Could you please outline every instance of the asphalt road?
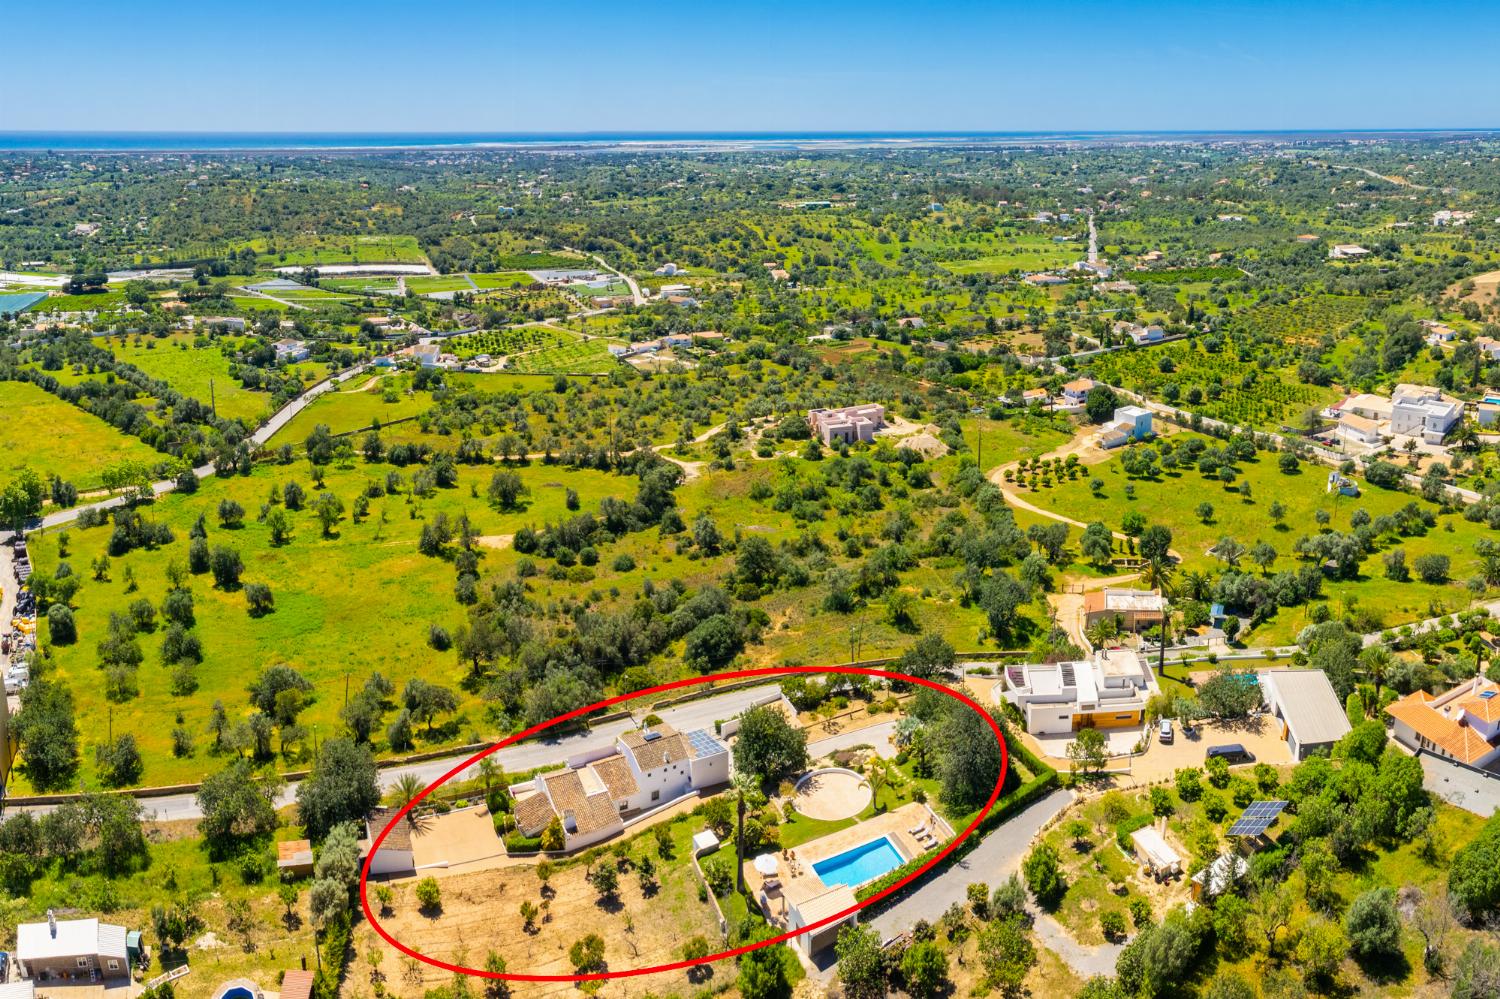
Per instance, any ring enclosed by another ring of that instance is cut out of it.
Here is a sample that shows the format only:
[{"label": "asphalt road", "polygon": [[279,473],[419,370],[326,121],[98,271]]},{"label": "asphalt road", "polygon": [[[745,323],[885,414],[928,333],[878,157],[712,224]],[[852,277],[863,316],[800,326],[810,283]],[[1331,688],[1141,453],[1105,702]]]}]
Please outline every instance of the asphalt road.
[{"label": "asphalt road", "polygon": [[1071,799],[1070,791],[1058,790],[1027,807],[985,837],[975,849],[870,921],[883,938],[889,938],[909,928],[919,920],[935,923],[954,903],[966,903],[968,884],[982,881],[993,887],[1017,870],[1034,837],[1044,824],[1066,806]]},{"label": "asphalt road", "polygon": [[[515,773],[562,762],[569,756],[590,748],[606,744],[635,725],[631,719],[620,719],[557,738],[532,740],[500,750],[493,756],[506,772]],[[666,723],[684,732],[700,728],[712,729],[714,721],[733,717],[772,692],[774,680],[765,685],[731,691],[656,712]],[[391,788],[404,774],[413,774],[426,783],[434,781],[471,754],[457,754],[444,758],[379,770],[378,781],[383,790]],[[193,793],[140,798],[148,816],[161,821],[198,819],[202,816]],[[277,808],[295,802],[296,783],[290,781],[277,798]],[[39,813],[50,811],[53,806],[13,806],[6,811],[30,810]],[[478,775],[472,767],[455,777],[460,780]],[[638,718],[648,713],[644,700],[635,713]]]}]

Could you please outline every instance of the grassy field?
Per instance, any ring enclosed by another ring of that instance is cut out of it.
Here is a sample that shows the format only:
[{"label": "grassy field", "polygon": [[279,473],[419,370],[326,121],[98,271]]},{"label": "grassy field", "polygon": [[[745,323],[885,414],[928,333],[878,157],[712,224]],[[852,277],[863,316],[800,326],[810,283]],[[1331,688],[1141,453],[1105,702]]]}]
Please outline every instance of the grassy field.
[{"label": "grassy field", "polygon": [[213,400],[218,414],[230,418],[243,418],[254,423],[272,406],[272,397],[267,393],[247,390],[229,372],[230,362],[215,344],[195,349],[191,335],[176,335],[163,339],[144,337],[113,337],[97,340],[98,345],[109,350],[119,359],[137,367],[154,377],[167,381],[173,388],[206,404]]},{"label": "grassy field", "polygon": [[[347,514],[327,539],[309,509],[291,513],[295,530],[289,543],[277,548],[256,515],[270,490],[295,479],[315,496],[305,465],[287,466],[259,466],[251,477],[207,480],[198,494],[168,496],[146,512],[172,529],[176,540],[155,552],[137,551],[114,559],[109,580],[95,581],[85,568],[106,548],[110,528],[70,531],[67,559],[86,578],[74,600],[80,633],[77,645],[48,646],[57,676],[70,684],[77,702],[86,782],[92,785],[93,744],[103,741],[111,722],[116,736],[128,731],[136,737],[145,760],[144,783],[159,784],[193,780],[221,764],[206,752],[206,724],[212,702],[221,699],[234,719],[249,711],[244,686],[263,666],[289,662],[314,683],[316,700],[300,720],[325,738],[337,732],[346,676],[355,688],[377,670],[401,685],[412,675],[455,686],[461,670],[453,652],[437,652],[426,643],[429,623],[455,629],[464,619],[463,608],[452,598],[453,568],[448,561],[419,554],[416,545],[423,517],[466,512],[484,536],[512,534],[520,525],[565,517],[565,487],[577,490],[586,509],[628,487],[612,474],[535,465],[519,469],[532,494],[528,509],[501,515],[470,491],[484,492],[491,468],[462,466],[459,485],[422,500],[404,494],[372,499],[369,518],[356,525]],[[209,575],[189,579],[205,658],[197,670],[198,690],[186,696],[174,696],[158,654],[160,633],[138,636],[145,658],[139,674],[139,696],[112,707],[106,699],[94,649],[107,630],[109,615],[144,597],[158,604],[166,591],[166,564],[186,561],[189,529],[200,514],[205,515],[210,546],[227,545],[242,554],[245,582],[267,583],[275,597],[276,611],[258,619],[248,616],[244,593],[216,590]],[[476,696],[461,693],[463,709],[430,740],[419,731],[418,746],[466,742],[490,731]],[[325,486],[348,507],[370,478],[384,478],[391,466],[360,464],[350,470],[331,469]],[[169,720],[179,716],[203,748],[182,759],[171,755]],[[39,572],[51,574],[59,561],[58,534],[35,536],[32,551]],[[221,529],[215,510],[228,497],[249,511],[244,528]],[[484,572],[510,552],[485,549]],[[139,590],[127,593],[126,566],[134,575]],[[298,756],[277,762],[286,770],[303,762]]]},{"label": "grassy field", "polygon": [[[1266,540],[1281,555],[1270,570],[1294,569],[1300,564],[1292,552],[1296,537],[1318,531],[1317,512],[1327,512],[1331,529],[1348,532],[1352,513],[1363,508],[1373,517],[1394,512],[1413,502],[1426,509],[1436,509],[1415,496],[1362,485],[1362,496],[1352,498],[1326,493],[1324,469],[1304,464],[1296,474],[1286,475],[1277,468],[1274,455],[1264,454],[1242,465],[1240,478],[1231,486],[1191,470],[1165,473],[1155,480],[1129,479],[1117,458],[1086,469],[1077,479],[1021,494],[1028,502],[1083,522],[1101,521],[1118,531],[1127,512],[1137,511],[1173,530],[1173,548],[1184,558],[1184,569],[1212,570],[1223,566],[1206,552],[1222,538],[1231,536],[1247,547]],[[1345,606],[1357,605],[1378,615],[1388,627],[1467,607],[1471,597],[1461,584],[1475,569],[1474,543],[1494,532],[1451,514],[1438,517],[1437,526],[1423,535],[1389,541],[1366,561],[1358,578],[1337,583],[1337,601]],[[1384,551],[1397,546],[1405,548],[1408,564],[1422,554],[1438,552],[1452,556],[1452,582],[1432,585],[1415,579],[1401,583],[1384,578],[1380,560]],[[1244,640],[1256,645],[1289,642],[1306,621],[1306,607],[1284,609]],[[1287,511],[1280,527],[1272,522],[1268,509],[1273,501],[1280,502]],[[1195,511],[1205,501],[1214,508],[1207,523]],[[1094,477],[1105,483],[1096,495],[1089,486]],[[1250,499],[1237,490],[1243,482],[1250,484]],[[1246,559],[1246,571],[1259,571]]]},{"label": "grassy field", "polygon": [[448,340],[449,349],[459,358],[471,358],[479,354],[488,354],[495,357],[548,347],[559,347],[576,342],[578,337],[567,331],[548,326],[525,326],[479,332]]},{"label": "grassy field", "polygon": [[72,482],[82,491],[99,487],[102,469],[127,459],[151,465],[166,457],[133,437],[120,433],[107,423],[27,382],[0,381],[0,468],[0,475],[7,477],[28,466],[45,479],[55,473]]},{"label": "grassy field", "polygon": [[234,248],[250,247],[260,254],[262,266],[283,266],[344,263],[426,263],[426,258],[419,247],[416,237],[405,235],[371,235],[323,236],[308,234],[297,234],[277,238],[273,244],[262,237],[239,244]]},{"label": "grassy field", "polygon": [[468,276],[478,288],[483,289],[503,288],[530,285],[536,281],[530,274],[523,271],[503,271],[490,273],[470,273]]},{"label": "grassy field", "polygon": [[[270,442],[273,447],[286,443],[298,445],[320,424],[327,426],[336,434],[359,430],[372,426],[378,420],[381,424],[423,413],[431,404],[430,392],[409,394],[406,390],[410,382],[409,376],[383,376],[371,388],[369,379],[358,377],[344,384],[352,387],[326,393],[313,401],[276,434]],[[395,391],[395,401],[387,401],[387,389]]]}]

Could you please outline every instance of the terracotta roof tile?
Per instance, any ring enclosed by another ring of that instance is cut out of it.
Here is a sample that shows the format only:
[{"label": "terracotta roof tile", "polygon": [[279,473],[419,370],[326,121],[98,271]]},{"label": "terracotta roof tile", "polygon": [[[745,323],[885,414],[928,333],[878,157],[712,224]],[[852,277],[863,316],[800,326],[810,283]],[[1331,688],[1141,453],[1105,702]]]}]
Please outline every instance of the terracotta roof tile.
[{"label": "terracotta roof tile", "polygon": [[517,798],[514,803],[513,810],[518,829],[526,836],[535,836],[544,830],[556,814],[547,794],[536,792],[524,798]]},{"label": "terracotta roof tile", "polygon": [[619,753],[589,764],[589,768],[595,771],[614,800],[624,799],[636,793],[639,789],[625,757]]}]

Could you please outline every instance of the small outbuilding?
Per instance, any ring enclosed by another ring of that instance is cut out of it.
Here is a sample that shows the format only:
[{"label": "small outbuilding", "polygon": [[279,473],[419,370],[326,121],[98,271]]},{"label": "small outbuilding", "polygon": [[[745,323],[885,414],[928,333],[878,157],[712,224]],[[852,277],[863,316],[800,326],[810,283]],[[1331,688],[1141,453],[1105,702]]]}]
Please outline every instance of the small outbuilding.
[{"label": "small outbuilding", "polygon": [[1259,675],[1261,689],[1266,705],[1283,726],[1282,734],[1290,746],[1294,758],[1300,760],[1315,753],[1331,751],[1334,744],[1352,729],[1344,707],[1323,671],[1308,669],[1263,670]]},{"label": "small outbuilding", "polygon": [[1149,869],[1151,874],[1159,880],[1183,873],[1182,858],[1169,844],[1161,831],[1154,826],[1149,826],[1130,833],[1136,857]]}]

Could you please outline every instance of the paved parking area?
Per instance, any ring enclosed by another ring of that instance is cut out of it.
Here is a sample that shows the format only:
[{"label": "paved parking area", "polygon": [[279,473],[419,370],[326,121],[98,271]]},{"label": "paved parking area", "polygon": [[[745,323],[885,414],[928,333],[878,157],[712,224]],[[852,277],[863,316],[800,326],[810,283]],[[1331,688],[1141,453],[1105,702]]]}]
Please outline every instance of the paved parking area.
[{"label": "paved parking area", "polygon": [[[1204,766],[1206,750],[1211,746],[1232,743],[1241,744],[1254,755],[1256,761],[1275,765],[1295,763],[1288,743],[1281,738],[1281,725],[1269,716],[1260,715],[1250,719],[1228,723],[1213,722],[1197,725],[1192,735],[1184,734],[1179,724],[1174,723],[1175,738],[1172,744],[1164,745],[1158,741],[1153,726],[1146,753],[1132,758],[1114,758],[1107,765],[1107,769],[1120,771],[1119,780],[1125,784],[1144,783],[1171,778],[1177,769]],[[1040,740],[1026,734],[1025,739],[1049,758],[1050,762],[1060,770],[1067,770],[1071,763],[1066,756],[1066,746],[1072,736],[1050,736]],[[1128,752],[1140,736],[1141,729],[1102,730],[1111,735],[1110,746],[1112,752]]]}]

